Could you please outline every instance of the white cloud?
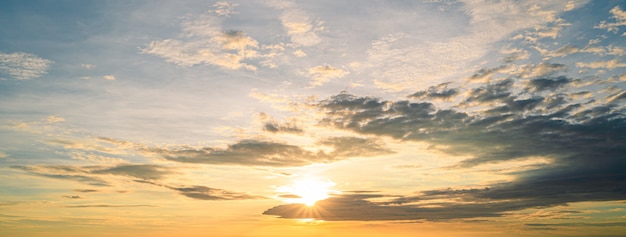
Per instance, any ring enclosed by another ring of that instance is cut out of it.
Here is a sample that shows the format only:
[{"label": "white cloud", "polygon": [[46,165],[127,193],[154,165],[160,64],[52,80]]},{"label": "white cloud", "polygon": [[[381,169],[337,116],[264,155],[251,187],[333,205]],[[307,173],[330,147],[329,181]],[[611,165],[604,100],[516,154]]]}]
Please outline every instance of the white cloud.
[{"label": "white cloud", "polygon": [[297,8],[295,3],[292,1],[287,1],[277,0],[268,2],[268,5],[283,11],[280,19],[283,26],[289,36],[291,41],[299,46],[312,46],[320,43],[321,41],[317,33],[324,29],[321,22],[312,20],[308,14],[302,10]]},{"label": "white cloud", "polygon": [[91,64],[81,64],[81,67],[85,69],[91,69],[95,68],[95,65]]},{"label": "white cloud", "polygon": [[373,42],[368,52],[368,67],[373,70],[372,75],[376,79],[375,83],[381,88],[389,90],[404,90],[443,82],[468,76],[479,68],[478,60],[492,50],[492,44],[511,36],[514,32],[551,22],[556,26],[540,30],[541,37],[555,37],[566,23],[558,21],[557,14],[564,9],[567,2],[558,0],[537,2],[531,1],[506,1],[464,0],[463,2],[470,19],[466,34],[436,41],[419,41],[409,46],[403,46],[402,42],[420,36],[403,34],[390,34]]},{"label": "white cloud", "polygon": [[49,123],[56,123],[65,121],[65,119],[61,117],[51,115],[47,117],[46,121]]},{"label": "white cloud", "polygon": [[105,79],[108,80],[116,80],[116,77],[112,75],[106,75],[102,77]]},{"label": "white cloud", "polygon": [[621,62],[616,59],[612,59],[614,60],[605,61],[601,61],[591,62],[587,63],[581,62],[576,63],[576,66],[579,67],[597,69],[613,69],[621,67],[626,67],[626,63]]},{"label": "white cloud", "polygon": [[260,57],[271,57],[267,55],[260,55],[257,50],[259,46],[257,41],[244,33],[240,31],[227,31],[220,29],[218,20],[209,16],[204,16],[196,19],[188,20],[184,21],[181,25],[182,32],[178,38],[174,39],[168,39],[150,42],[147,47],[142,49],[143,53],[155,55],[163,58],[167,61],[182,66],[191,66],[201,64],[215,65],[223,68],[235,70],[240,69],[257,70],[256,66],[243,61]]},{"label": "white cloud", "polygon": [[234,11],[235,6],[236,7],[240,5],[239,4],[233,3],[229,3],[224,1],[220,1],[213,4],[214,9],[208,11],[209,13],[213,13],[219,16],[228,16],[236,14],[238,14],[238,12]]},{"label": "white cloud", "polygon": [[9,155],[1,151],[0,152],[0,159],[5,158],[7,158]]},{"label": "white cloud", "polygon": [[616,20],[612,22],[603,21],[598,25],[594,28],[605,29],[610,32],[617,33],[619,32],[619,28],[623,26],[626,26],[626,11],[624,11],[618,6],[616,6],[610,10],[611,15],[612,13],[612,18]]},{"label": "white cloud", "polygon": [[309,68],[307,74],[314,80],[309,83],[313,86],[319,86],[323,84],[331,79],[337,78],[341,78],[350,73],[342,69],[333,67],[329,65],[321,65],[315,67]]},{"label": "white cloud", "polygon": [[50,65],[53,61],[41,58],[35,55],[23,52],[16,52],[12,53],[0,53],[0,70],[7,73],[14,78],[19,80],[23,80],[37,78],[42,76],[46,74],[48,70]]}]

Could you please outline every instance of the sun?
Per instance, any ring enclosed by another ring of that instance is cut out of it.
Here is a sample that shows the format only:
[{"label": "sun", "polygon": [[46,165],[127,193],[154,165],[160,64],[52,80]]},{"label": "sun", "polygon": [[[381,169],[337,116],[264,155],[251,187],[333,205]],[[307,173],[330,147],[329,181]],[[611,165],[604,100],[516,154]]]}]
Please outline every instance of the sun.
[{"label": "sun", "polygon": [[322,180],[318,178],[312,177],[306,177],[293,181],[290,185],[278,187],[277,191],[286,195],[280,195],[286,201],[290,203],[299,203],[304,204],[308,206],[312,206],[318,201],[326,199],[333,193],[336,193],[337,191],[330,189],[336,184],[329,180]]}]

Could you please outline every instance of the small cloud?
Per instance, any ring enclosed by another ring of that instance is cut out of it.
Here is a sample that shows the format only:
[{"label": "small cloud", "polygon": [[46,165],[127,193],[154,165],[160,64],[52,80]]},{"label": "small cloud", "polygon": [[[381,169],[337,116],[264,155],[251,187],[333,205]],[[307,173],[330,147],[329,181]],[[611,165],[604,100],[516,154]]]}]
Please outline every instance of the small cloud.
[{"label": "small cloud", "polygon": [[181,194],[190,198],[201,200],[240,200],[259,199],[263,199],[266,197],[249,195],[244,193],[235,192],[222,189],[208,187],[199,185],[191,186],[180,186],[168,185],[142,180],[135,180],[135,182],[149,184],[166,188],[177,191]]},{"label": "small cloud", "polygon": [[65,195],[62,197],[66,198],[71,199],[81,199],[84,197],[77,195]]},{"label": "small cloud", "polygon": [[304,51],[300,50],[297,50],[293,52],[294,55],[298,57],[303,57],[307,55]]},{"label": "small cloud", "polygon": [[564,11],[570,11],[576,8],[576,3],[573,1],[569,1],[566,6],[565,5]]},{"label": "small cloud", "polygon": [[0,152],[0,159],[7,158],[9,155],[1,151]]},{"label": "small cloud", "polygon": [[51,115],[47,117],[46,121],[49,123],[56,123],[65,121],[65,119],[61,117]]},{"label": "small cloud", "polygon": [[283,1],[279,2],[275,1],[269,4],[274,7],[283,11],[280,19],[285,30],[293,43],[302,46],[310,46],[318,44],[322,41],[318,35],[318,33],[323,29],[322,22],[311,20],[308,14],[300,9],[297,8],[293,2]]},{"label": "small cloud", "polygon": [[236,7],[240,5],[239,4],[233,3],[229,3],[225,1],[221,1],[214,4],[213,5],[214,9],[212,9],[207,12],[212,13],[213,13],[219,16],[228,16],[238,14],[238,12],[234,11],[235,6]]},{"label": "small cloud", "polygon": [[318,66],[308,69],[308,76],[312,77],[314,79],[313,80],[310,84],[313,86],[319,86],[323,84],[331,79],[337,78],[341,78],[349,74],[349,72],[342,69],[333,67],[329,65],[320,65],[322,66]]},{"label": "small cloud", "polygon": [[626,67],[626,63],[621,62],[616,59],[612,59],[614,60],[606,61],[599,61],[586,63],[580,62],[576,63],[577,68],[578,67],[584,68],[601,69],[613,69],[622,67]]},{"label": "small cloud", "polygon": [[102,77],[105,79],[108,80],[116,80],[116,77],[112,75],[106,75]]},{"label": "small cloud", "polygon": [[409,96],[411,98],[425,98],[436,99],[449,100],[460,92],[456,89],[448,89],[448,85],[451,83],[443,83],[436,86],[431,86],[428,90],[424,91],[419,91]]},{"label": "small cloud", "polygon": [[37,78],[47,74],[49,67],[53,62],[53,61],[41,58],[35,55],[23,52],[16,52],[14,53],[0,53],[0,71],[7,73],[14,78],[20,80],[24,80]]},{"label": "small cloud", "polygon": [[99,192],[98,190],[92,189],[76,189],[72,191],[84,193]]},{"label": "small cloud", "polygon": [[593,28],[595,28],[602,29],[606,29],[608,32],[619,33],[620,31],[619,27],[626,26],[626,11],[624,11],[618,6],[616,6],[610,10],[612,17],[615,21],[613,22],[603,21],[598,25]]},{"label": "small cloud", "polygon": [[95,68],[95,65],[91,64],[81,64],[81,67],[85,69],[91,69]]},{"label": "small cloud", "polygon": [[[257,66],[245,63],[244,60],[261,57],[267,55],[260,55],[256,49],[259,48],[257,41],[240,31],[228,31],[220,30],[217,26],[219,23],[215,18],[208,17],[186,21],[180,24],[184,34],[176,39],[168,39],[150,42],[147,47],[140,49],[142,53],[149,54],[161,57],[167,61],[182,66],[191,66],[201,64],[206,64],[213,65],[232,70],[241,69],[241,68],[253,71],[257,69]],[[271,63],[266,65],[271,67]]]}]

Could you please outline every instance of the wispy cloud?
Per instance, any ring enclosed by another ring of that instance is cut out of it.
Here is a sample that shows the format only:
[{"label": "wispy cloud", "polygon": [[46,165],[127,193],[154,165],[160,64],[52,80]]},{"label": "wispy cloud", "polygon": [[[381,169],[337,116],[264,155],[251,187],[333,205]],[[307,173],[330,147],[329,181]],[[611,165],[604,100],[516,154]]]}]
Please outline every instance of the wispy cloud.
[{"label": "wispy cloud", "polygon": [[236,7],[240,5],[236,3],[231,3],[224,1],[220,1],[213,4],[214,9],[209,10],[210,13],[213,13],[219,16],[228,16],[238,14],[238,12],[234,11],[235,6]]},{"label": "wispy cloud", "polygon": [[258,42],[240,31],[231,31],[221,29],[219,20],[210,16],[204,16],[193,19],[188,19],[181,23],[182,33],[177,39],[168,39],[150,42],[141,52],[158,56],[163,58],[167,61],[183,66],[191,66],[201,64],[206,64],[213,65],[229,69],[238,69],[242,68],[250,70],[256,70],[256,66],[244,62],[246,59],[255,58],[259,56],[256,50],[258,47]]},{"label": "wispy cloud", "polygon": [[53,61],[39,57],[33,54],[22,52],[16,52],[12,53],[0,53],[0,71],[4,72],[8,74],[12,77],[16,79],[21,80],[32,79],[40,77],[47,74],[49,68]]},{"label": "wispy cloud", "polygon": [[145,152],[150,152],[167,160],[186,163],[191,163],[233,165],[266,166],[284,167],[295,166],[300,166],[318,163],[327,163],[357,157],[368,157],[392,153],[381,142],[375,139],[352,137],[333,137],[322,139],[317,143],[330,147],[332,151],[326,152],[321,150],[315,151],[308,150],[298,146],[276,141],[258,140],[253,139],[241,140],[224,148],[201,147],[197,148],[191,147],[184,147],[167,149],[165,148],[148,148]]},{"label": "wispy cloud", "polygon": [[[598,25],[594,27],[601,29],[605,29],[610,32],[616,33],[620,32],[620,27],[626,26],[626,11],[624,11],[618,6],[616,6],[610,10],[610,12],[614,21],[608,22],[610,21],[603,21]],[[623,35],[626,35],[626,33],[623,33]]]},{"label": "wispy cloud", "polygon": [[278,9],[282,10],[282,14],[280,18],[283,27],[290,38],[291,42],[299,46],[312,46],[320,43],[321,40],[318,34],[323,28],[322,23],[313,19],[304,11],[298,8],[295,2],[287,0],[276,1],[270,2],[270,5]]},{"label": "wispy cloud", "polygon": [[259,199],[263,199],[266,197],[259,196],[255,196],[243,193],[235,192],[221,189],[213,188],[208,187],[199,185],[189,186],[180,186],[166,185],[144,180],[135,180],[136,182],[150,184],[167,188],[173,190],[177,191],[181,194],[190,198],[202,200],[238,200]]},{"label": "wispy cloud", "polygon": [[345,77],[349,72],[345,70],[328,65],[322,65],[314,67],[308,69],[307,75],[313,79],[310,84],[312,86],[318,86],[322,85],[328,81],[332,79]]}]

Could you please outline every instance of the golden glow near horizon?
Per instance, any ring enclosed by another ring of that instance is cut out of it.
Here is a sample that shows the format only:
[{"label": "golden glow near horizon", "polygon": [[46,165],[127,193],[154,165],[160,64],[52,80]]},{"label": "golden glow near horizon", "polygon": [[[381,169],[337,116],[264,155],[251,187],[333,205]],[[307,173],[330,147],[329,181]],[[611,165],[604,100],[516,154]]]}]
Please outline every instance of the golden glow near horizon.
[{"label": "golden glow near horizon", "polygon": [[288,203],[300,203],[309,206],[313,206],[318,201],[326,199],[332,194],[339,194],[340,192],[332,189],[336,184],[329,180],[324,180],[318,177],[310,176],[302,177],[295,180],[290,184],[285,186],[280,186],[276,188],[276,191],[282,194],[280,198]]},{"label": "golden glow near horizon", "polygon": [[207,236],[249,237],[392,236],[501,236],[522,237],[565,236],[610,236],[626,232],[626,192],[624,187],[626,142],[626,0],[417,0],[353,1],[277,0],[85,1],[1,1],[0,7],[0,237]]}]

